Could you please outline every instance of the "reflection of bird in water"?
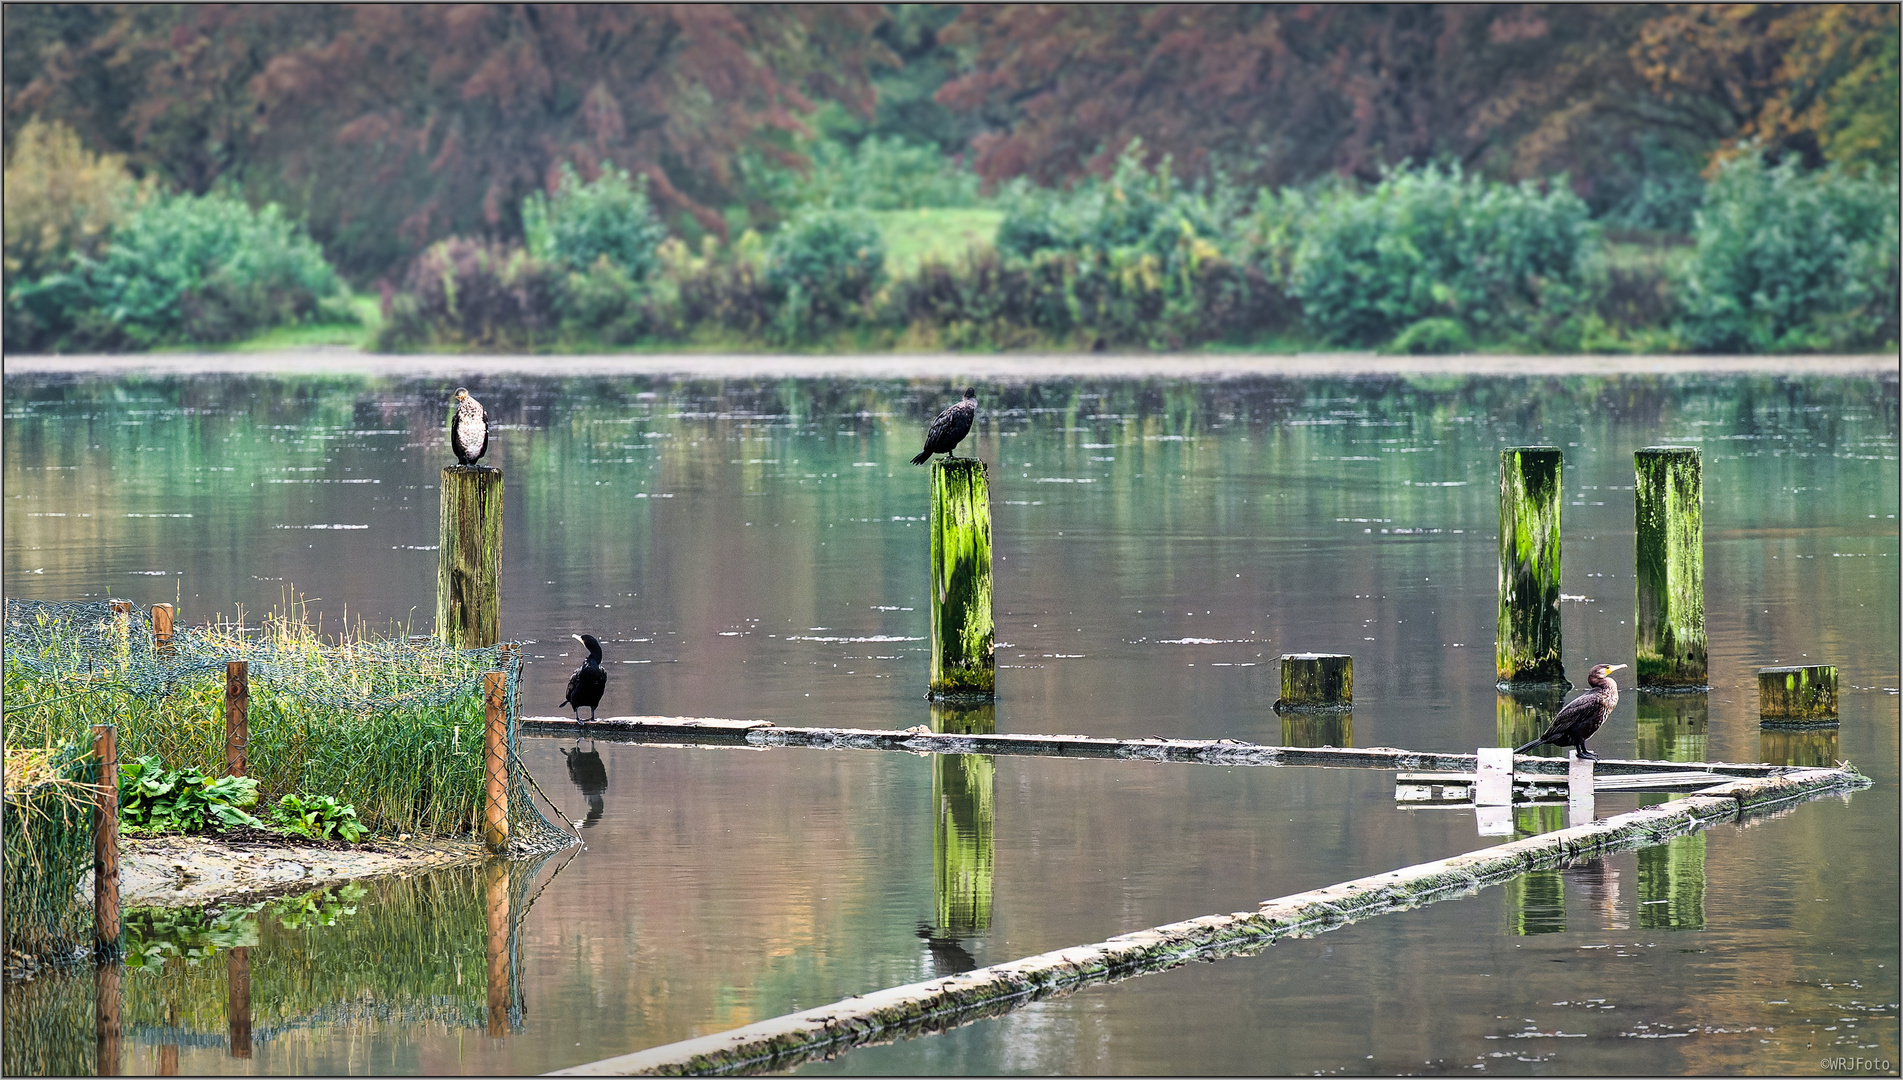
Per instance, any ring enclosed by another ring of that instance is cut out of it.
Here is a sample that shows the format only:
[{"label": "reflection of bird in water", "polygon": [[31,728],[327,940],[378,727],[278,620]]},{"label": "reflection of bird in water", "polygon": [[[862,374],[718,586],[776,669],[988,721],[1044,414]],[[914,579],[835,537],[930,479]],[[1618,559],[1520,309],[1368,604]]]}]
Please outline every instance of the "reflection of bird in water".
[{"label": "reflection of bird in water", "polygon": [[479,401],[471,396],[466,388],[458,388],[454,395],[455,407],[449,421],[449,441],[459,463],[464,466],[475,465],[486,452],[489,434],[489,427],[485,412]]},{"label": "reflection of bird in water", "polygon": [[920,923],[915,935],[926,941],[933,966],[935,979],[974,970],[978,967],[975,958],[954,939],[940,936],[928,925]]},{"label": "reflection of bird in water", "polygon": [[910,462],[916,465],[924,463],[932,454],[943,452],[955,457],[955,446],[967,435],[974,421],[976,412],[975,389],[968,387],[962,400],[942,410],[929,426],[924,447]]},{"label": "reflection of bird in water", "polygon": [[1619,694],[1617,684],[1610,676],[1610,672],[1624,668],[1624,664],[1593,666],[1588,676],[1589,688],[1560,709],[1546,732],[1537,739],[1516,749],[1514,753],[1524,753],[1533,748],[1545,744],[1576,747],[1582,758],[1596,759],[1596,755],[1586,749],[1585,743],[1611,715],[1618,702]]},{"label": "reflection of bird in water", "polygon": [[580,824],[583,828],[593,827],[602,816],[605,804],[604,796],[608,786],[606,768],[591,739],[590,748],[584,752],[578,744],[572,751],[562,747],[570,779],[586,798],[589,808],[585,818]]},{"label": "reflection of bird in water", "polygon": [[567,696],[561,704],[572,707],[576,718],[579,722],[579,708],[585,706],[591,709],[590,721],[594,720],[596,711],[605,691],[607,675],[601,664],[603,654],[599,641],[591,635],[571,635],[588,649],[588,660],[572,674],[567,685]]}]

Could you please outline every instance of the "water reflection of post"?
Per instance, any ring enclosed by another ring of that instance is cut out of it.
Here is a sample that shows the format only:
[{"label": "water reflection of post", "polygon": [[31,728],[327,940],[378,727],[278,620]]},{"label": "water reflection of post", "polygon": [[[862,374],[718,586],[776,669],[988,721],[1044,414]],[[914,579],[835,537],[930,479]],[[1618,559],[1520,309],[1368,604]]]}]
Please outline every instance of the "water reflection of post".
[{"label": "water reflection of post", "polygon": [[[1566,928],[1565,886],[1561,870],[1531,871],[1509,881],[1506,888],[1510,932],[1517,936],[1564,932]],[[1516,840],[1565,828],[1565,807],[1558,805],[1517,807],[1513,811]]]},{"label": "water reflection of post", "polygon": [[232,1058],[249,1059],[252,1055],[252,1017],[248,946],[237,946],[228,951],[228,1053]]},{"label": "water reflection of post", "polygon": [[[935,919],[925,936],[939,975],[976,967],[969,953],[957,944],[957,939],[987,931],[991,922],[994,872],[995,768],[992,756],[981,754],[940,754],[933,757],[934,871]],[[995,732],[995,706],[934,703],[930,710],[934,732],[953,734],[989,734]]]},{"label": "water reflection of post", "polygon": [[[1706,834],[1701,831],[1638,851],[1637,922],[1641,929],[1704,930]],[[1638,753],[1641,758],[1680,762],[1707,761],[1709,701],[1705,693],[1655,694],[1641,691],[1638,695]],[[1666,801],[1666,795],[1641,795],[1640,805],[1655,805]]]},{"label": "water reflection of post", "polygon": [[108,959],[96,968],[95,979],[97,1073],[101,1076],[115,1076],[121,1074],[122,994],[122,965],[115,960]]},{"label": "water reflection of post", "polygon": [[[1533,740],[1546,731],[1564,700],[1566,686],[1557,683],[1543,686],[1522,686],[1496,694],[1496,747],[1517,747]],[[1540,747],[1528,753],[1539,753],[1550,749],[1556,754],[1563,754],[1563,748]]]},{"label": "water reflection of post", "polygon": [[1348,748],[1353,746],[1353,715],[1351,711],[1328,712],[1286,712],[1281,715],[1282,746],[1314,748],[1326,747]]},{"label": "water reflection of post", "polygon": [[[178,1076],[178,1046],[175,1041],[159,1045],[156,1075]],[[166,1006],[166,1020],[167,1034],[174,1037],[178,1026],[176,997],[168,994]],[[174,987],[178,985],[179,970],[182,965],[182,957],[174,956],[166,960],[167,982]]]},{"label": "water reflection of post", "polygon": [[509,865],[506,859],[491,859],[485,868],[487,887],[486,902],[487,924],[487,1035],[498,1038],[507,1034],[510,991],[510,973],[509,954],[510,878]]},{"label": "water reflection of post", "polygon": [[1764,727],[1760,729],[1760,748],[1759,761],[1772,764],[1811,767],[1833,767],[1838,760],[1839,744],[1839,728],[1832,724],[1828,727],[1794,728]]}]

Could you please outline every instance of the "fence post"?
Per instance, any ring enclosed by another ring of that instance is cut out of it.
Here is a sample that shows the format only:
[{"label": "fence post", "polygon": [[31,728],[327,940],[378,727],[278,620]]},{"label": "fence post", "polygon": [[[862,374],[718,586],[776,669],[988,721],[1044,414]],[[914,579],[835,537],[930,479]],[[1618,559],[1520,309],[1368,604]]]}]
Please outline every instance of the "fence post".
[{"label": "fence post", "polygon": [[226,674],[225,717],[226,730],[225,749],[228,776],[244,777],[246,769],[246,751],[248,744],[248,709],[249,693],[247,661],[228,661]]},{"label": "fence post", "polygon": [[1702,473],[1700,450],[1689,447],[1648,447],[1635,452],[1636,614],[1635,682],[1641,687],[1702,688],[1708,679],[1702,581]]},{"label": "fence post", "polygon": [[111,961],[120,954],[122,932],[120,916],[118,866],[118,769],[115,725],[93,725],[94,752],[99,768],[95,794],[94,848],[94,952],[100,960]]},{"label": "fence post", "polygon": [[175,610],[172,604],[154,604],[151,613],[151,623],[155,649],[161,656],[170,657],[173,652],[174,623]]},{"label": "fence post", "polygon": [[1539,446],[1505,448],[1500,456],[1498,614],[1496,636],[1496,678],[1501,683],[1561,683],[1565,681],[1561,644],[1561,508],[1563,500],[1563,457],[1559,448]]},{"label": "fence post", "polygon": [[989,700],[995,696],[994,639],[990,511],[987,467],[977,458],[938,459],[932,463],[930,529],[931,562],[930,609],[931,635],[930,696],[935,699]]},{"label": "fence post", "polygon": [[462,650],[495,645],[500,639],[499,589],[503,516],[503,471],[491,467],[454,465],[442,469],[440,495],[439,573],[437,586],[436,637]]},{"label": "fence post", "polygon": [[497,671],[484,674],[485,727],[484,744],[485,778],[484,845],[491,854],[505,853],[508,847],[510,827],[508,812],[507,720],[505,704],[505,673]]}]

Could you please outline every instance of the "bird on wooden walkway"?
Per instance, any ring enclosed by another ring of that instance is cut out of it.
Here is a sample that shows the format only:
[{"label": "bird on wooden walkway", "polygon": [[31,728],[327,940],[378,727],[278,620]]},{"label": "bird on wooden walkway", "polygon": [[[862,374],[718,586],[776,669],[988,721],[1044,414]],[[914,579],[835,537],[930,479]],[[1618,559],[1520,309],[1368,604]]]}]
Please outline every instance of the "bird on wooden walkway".
[{"label": "bird on wooden walkway", "polygon": [[579,708],[585,706],[590,708],[590,721],[594,720],[596,709],[604,694],[608,675],[601,666],[603,653],[599,641],[591,634],[572,635],[588,650],[588,657],[585,663],[574,671],[567,684],[567,696],[561,704],[574,709],[575,717],[579,722]]},{"label": "bird on wooden walkway", "polygon": [[971,429],[977,410],[975,388],[968,387],[962,400],[940,412],[929,426],[924,447],[910,462],[915,465],[924,464],[933,454],[942,452],[955,457],[955,447]]},{"label": "bird on wooden walkway", "polygon": [[1598,664],[1591,669],[1588,676],[1588,689],[1561,708],[1544,734],[1514,751],[1517,755],[1544,744],[1576,747],[1581,758],[1596,759],[1597,755],[1586,749],[1585,743],[1611,715],[1619,700],[1618,686],[1609,673],[1627,667],[1623,664]]},{"label": "bird on wooden walkway", "polygon": [[489,436],[489,426],[483,406],[464,388],[459,387],[454,394],[455,407],[449,418],[449,440],[459,464],[466,466],[475,465],[486,452]]}]

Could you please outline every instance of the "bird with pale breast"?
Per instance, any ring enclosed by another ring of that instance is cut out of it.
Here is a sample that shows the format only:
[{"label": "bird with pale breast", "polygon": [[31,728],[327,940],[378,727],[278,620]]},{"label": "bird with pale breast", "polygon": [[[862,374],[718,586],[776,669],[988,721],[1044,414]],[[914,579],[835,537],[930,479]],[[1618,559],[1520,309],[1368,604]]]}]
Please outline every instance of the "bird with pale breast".
[{"label": "bird with pale breast", "polygon": [[460,465],[474,466],[486,452],[489,439],[489,426],[483,406],[465,388],[459,387],[454,394],[454,407],[449,418],[449,441]]}]

